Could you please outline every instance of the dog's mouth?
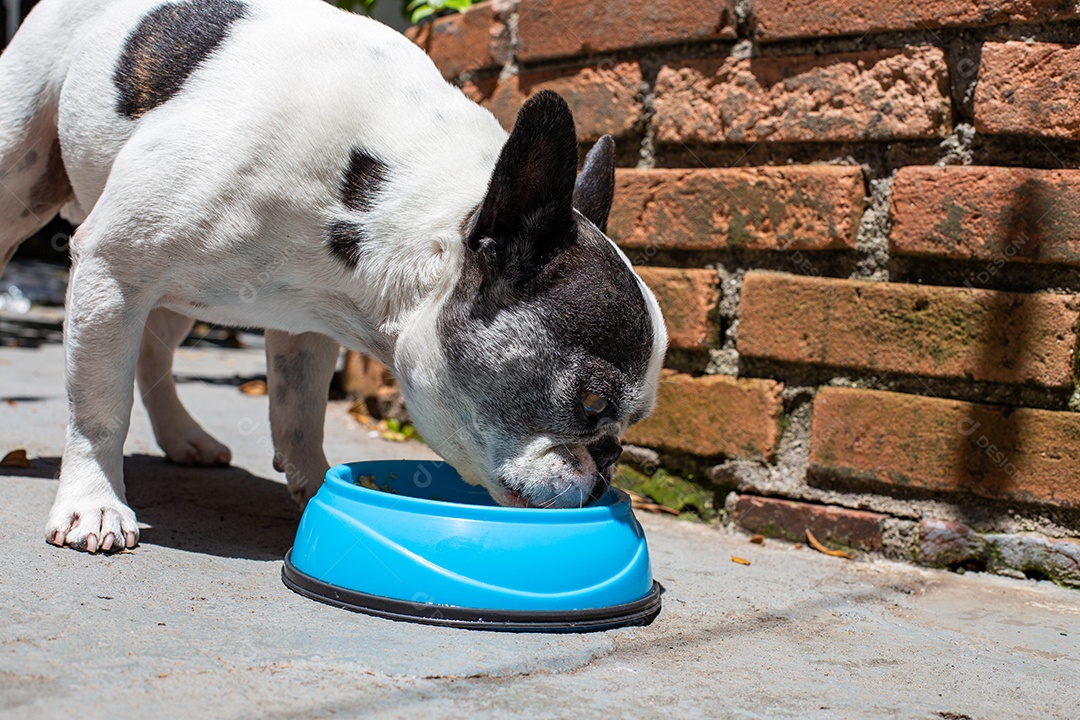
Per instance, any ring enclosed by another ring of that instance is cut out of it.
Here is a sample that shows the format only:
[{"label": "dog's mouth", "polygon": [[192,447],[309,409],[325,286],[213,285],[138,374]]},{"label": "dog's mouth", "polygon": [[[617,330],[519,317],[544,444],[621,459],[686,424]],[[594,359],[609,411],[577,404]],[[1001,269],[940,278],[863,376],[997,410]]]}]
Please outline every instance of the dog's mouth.
[{"label": "dog's mouth", "polygon": [[588,446],[557,444],[546,449],[531,462],[516,461],[509,463],[494,474],[494,483],[487,483],[490,494],[500,506],[521,508],[562,509],[585,507],[598,501],[608,490],[611,484],[613,463],[599,463]]},{"label": "dog's mouth", "polygon": [[[538,501],[522,492],[511,488],[509,484],[500,479],[496,491],[491,493],[498,504],[506,507],[548,509],[564,509],[574,507],[583,507],[597,500],[595,489],[593,493],[587,496],[574,485],[569,485],[565,489],[542,501]],[[603,486],[603,491],[607,491],[608,483],[596,483]]]},{"label": "dog's mouth", "polygon": [[513,489],[509,486],[507,482],[500,478],[497,484],[498,486],[496,491],[491,493],[498,504],[505,507],[526,508],[541,507],[534,503],[523,493]]},{"label": "dog's mouth", "polygon": [[509,507],[526,508],[536,507],[524,496],[517,492],[509,490],[504,491],[504,497],[505,501],[504,505]]}]

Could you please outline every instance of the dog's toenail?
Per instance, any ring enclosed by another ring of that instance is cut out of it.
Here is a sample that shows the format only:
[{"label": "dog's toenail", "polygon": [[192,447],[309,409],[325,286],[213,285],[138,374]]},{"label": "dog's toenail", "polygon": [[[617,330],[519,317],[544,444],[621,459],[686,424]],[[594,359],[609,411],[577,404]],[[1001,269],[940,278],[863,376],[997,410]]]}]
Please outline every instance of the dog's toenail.
[{"label": "dog's toenail", "polygon": [[137,538],[134,532],[127,532],[125,534],[126,548],[134,548],[137,543]]},{"label": "dog's toenail", "polygon": [[93,553],[97,552],[98,546],[98,540],[95,534],[89,534],[86,539],[86,547],[88,552]]},{"label": "dog's toenail", "polygon": [[105,536],[101,546],[101,550],[106,551],[110,550],[112,548],[115,538],[115,534],[110,532]]}]

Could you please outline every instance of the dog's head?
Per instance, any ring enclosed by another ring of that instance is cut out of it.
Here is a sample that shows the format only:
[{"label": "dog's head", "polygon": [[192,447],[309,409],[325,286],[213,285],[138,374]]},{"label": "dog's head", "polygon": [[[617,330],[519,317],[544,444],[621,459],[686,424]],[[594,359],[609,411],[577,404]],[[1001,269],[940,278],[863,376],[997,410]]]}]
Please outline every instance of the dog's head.
[{"label": "dog's head", "polygon": [[667,340],[660,311],[653,296],[604,232],[614,190],[614,143],[604,136],[587,156],[583,172],[577,179],[577,141],[570,109],[557,94],[545,90],[524,104],[490,179],[486,197],[463,227],[464,258],[455,284],[443,298],[435,316],[399,337],[397,367],[408,405],[422,436],[470,482],[483,485],[501,505],[575,508],[601,496],[609,486],[621,448],[618,440],[627,427],[651,412]]}]

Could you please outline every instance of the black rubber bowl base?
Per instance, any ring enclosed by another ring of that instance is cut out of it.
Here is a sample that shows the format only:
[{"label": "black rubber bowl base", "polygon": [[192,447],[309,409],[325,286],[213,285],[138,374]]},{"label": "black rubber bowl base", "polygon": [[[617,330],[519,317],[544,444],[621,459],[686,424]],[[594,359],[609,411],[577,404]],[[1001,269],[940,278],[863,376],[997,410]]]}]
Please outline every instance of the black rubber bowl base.
[{"label": "black rubber bowl base", "polygon": [[599,631],[630,626],[642,626],[650,624],[660,612],[662,587],[655,580],[649,593],[638,601],[597,609],[565,611],[529,611],[476,609],[411,602],[367,594],[330,585],[303,573],[292,565],[290,550],[285,557],[281,578],[286,586],[301,595],[329,605],[352,611],[394,620],[465,629],[512,632],[574,633]]}]

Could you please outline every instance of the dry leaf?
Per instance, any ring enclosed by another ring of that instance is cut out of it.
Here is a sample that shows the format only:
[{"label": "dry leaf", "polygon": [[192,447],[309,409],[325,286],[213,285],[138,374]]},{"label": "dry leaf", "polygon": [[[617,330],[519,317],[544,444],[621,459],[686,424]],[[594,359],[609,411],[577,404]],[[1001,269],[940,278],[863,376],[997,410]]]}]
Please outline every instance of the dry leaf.
[{"label": "dry leaf", "polygon": [[628,495],[630,495],[630,506],[637,510],[647,513],[664,513],[668,515],[678,515],[678,511],[673,507],[668,506],[655,503],[631,490],[622,490]]},{"label": "dry leaf", "polygon": [[680,513],[675,509],[655,503],[645,502],[632,502],[632,508],[636,510],[641,510],[647,512],[661,513],[679,516]]},{"label": "dry leaf", "polygon": [[661,513],[673,515],[680,515],[678,510],[652,502],[650,499],[628,490],[626,492],[632,500],[632,509],[648,512]]},{"label": "dry leaf", "polygon": [[369,415],[366,402],[363,400],[357,400],[350,405],[348,412],[357,422],[366,427],[374,426],[376,423],[375,419]]},{"label": "dry leaf", "polygon": [[751,561],[741,557],[732,555],[731,558],[732,562],[742,565],[748,566],[751,565]]},{"label": "dry leaf", "polygon": [[803,548],[803,544],[801,543],[795,543],[794,548],[798,550]]},{"label": "dry leaf", "polygon": [[266,381],[259,379],[246,382],[239,386],[239,390],[244,394],[251,395],[260,395],[264,396],[268,394],[268,391]]},{"label": "dry leaf", "polygon": [[31,467],[31,463],[24,448],[20,448],[11,451],[5,455],[0,462],[0,466],[13,467],[26,469]]},{"label": "dry leaf", "polygon": [[749,540],[752,543],[758,544],[760,545],[764,543],[764,536],[760,534],[757,534],[750,537]]},{"label": "dry leaf", "polygon": [[847,559],[851,559],[855,556],[845,551],[839,550],[833,550],[826,547],[814,536],[810,529],[806,529],[806,535],[809,542],[815,549],[824,554],[835,557],[839,557]]}]

